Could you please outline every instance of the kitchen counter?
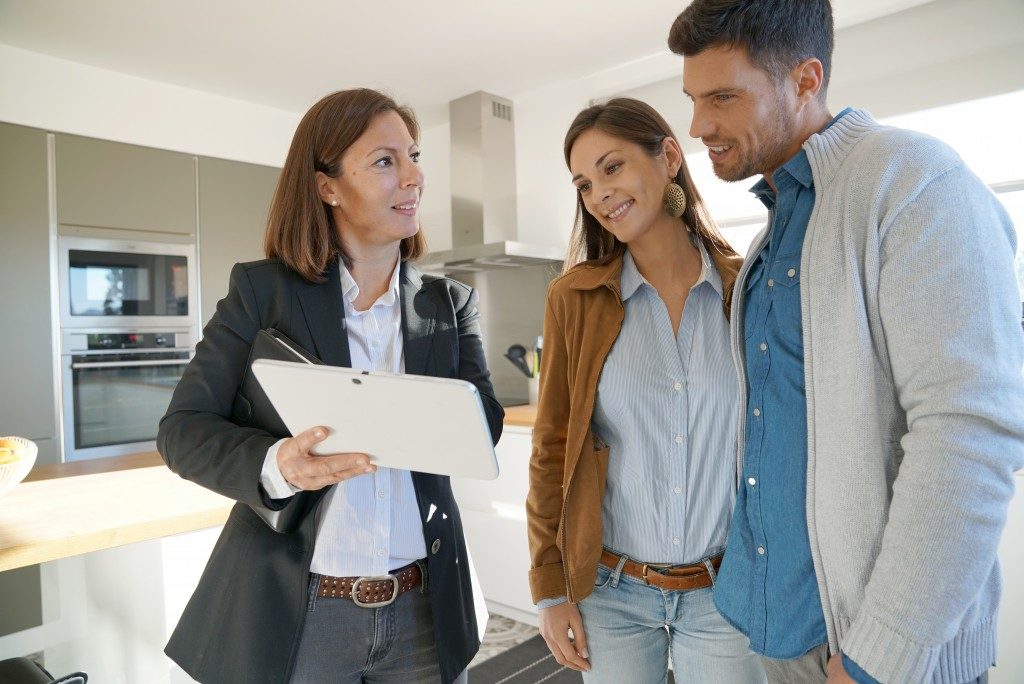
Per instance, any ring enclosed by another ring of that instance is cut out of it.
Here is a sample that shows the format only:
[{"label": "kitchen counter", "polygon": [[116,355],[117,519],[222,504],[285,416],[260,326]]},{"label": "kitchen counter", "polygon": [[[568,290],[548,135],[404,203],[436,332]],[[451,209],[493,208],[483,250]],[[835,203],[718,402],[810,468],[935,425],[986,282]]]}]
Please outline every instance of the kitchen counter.
[{"label": "kitchen counter", "polygon": [[528,427],[532,428],[535,422],[537,407],[534,403],[525,405],[509,406],[505,407],[505,411],[504,426]]},{"label": "kitchen counter", "polygon": [[[168,470],[157,452],[145,452],[133,455],[35,467],[25,481],[0,499],[0,571],[220,525],[225,522],[233,501],[180,478]],[[533,427],[537,408],[532,405],[506,407],[505,426]]]},{"label": "kitchen counter", "polygon": [[0,499],[0,571],[1,571],[224,524],[233,501],[180,478],[167,469],[157,453],[149,452],[130,456],[37,467],[29,478]]}]

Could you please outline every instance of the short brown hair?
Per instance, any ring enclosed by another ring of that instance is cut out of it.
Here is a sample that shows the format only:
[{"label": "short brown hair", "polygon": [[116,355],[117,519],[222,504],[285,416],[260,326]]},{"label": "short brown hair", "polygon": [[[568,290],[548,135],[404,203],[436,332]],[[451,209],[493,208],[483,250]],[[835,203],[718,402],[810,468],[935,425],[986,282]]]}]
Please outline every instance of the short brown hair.
[{"label": "short brown hair", "polygon": [[[322,282],[329,265],[339,258],[349,267],[352,262],[343,247],[329,206],[320,199],[314,175],[320,172],[335,178],[341,173],[340,160],[345,151],[359,138],[378,115],[393,111],[402,118],[412,138],[419,142],[419,125],[411,108],[398,105],[391,97],[372,89],[359,88],[335,92],[321,99],[304,115],[296,130],[270,206],[264,241],[264,252],[268,258],[277,258],[311,282]],[[416,259],[427,250],[421,227],[415,235],[401,240],[400,251],[402,260]]]},{"label": "short brown hair", "polygon": [[[638,145],[653,157],[662,153],[664,140],[669,137],[675,138],[669,125],[655,109],[646,103],[632,98],[619,97],[587,108],[579,113],[570,126],[564,141],[564,156],[568,167],[572,149],[579,136],[592,128],[612,136]],[[605,263],[625,253],[626,246],[602,226],[598,220],[586,209],[581,193],[577,189],[577,205],[573,229],[564,266],[564,272],[583,261],[594,260]],[[702,241],[707,249],[730,255],[737,254],[720,234],[690,176],[686,163],[684,158],[673,181],[682,187],[686,198],[686,207],[681,218],[684,225],[690,228]]]},{"label": "short brown hair", "polygon": [[744,48],[753,64],[769,74],[778,83],[794,67],[812,56],[822,63],[823,79],[819,97],[823,99],[829,82],[834,39],[831,0],[694,0],[675,20],[670,30],[668,45],[671,51],[679,55],[691,57],[713,47]]}]

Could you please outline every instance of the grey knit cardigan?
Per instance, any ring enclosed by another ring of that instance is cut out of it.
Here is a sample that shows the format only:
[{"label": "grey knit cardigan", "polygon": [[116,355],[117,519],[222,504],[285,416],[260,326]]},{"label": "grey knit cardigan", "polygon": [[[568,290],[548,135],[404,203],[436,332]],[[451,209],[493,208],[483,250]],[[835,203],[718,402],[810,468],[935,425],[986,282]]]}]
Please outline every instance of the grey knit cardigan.
[{"label": "grey knit cardigan", "polygon": [[[936,682],[956,684],[973,679],[994,663],[1000,583],[997,547],[1014,487],[1014,471],[1024,466],[1024,338],[1021,327],[1021,302],[1014,274],[1015,231],[1001,204],[948,146],[923,134],[878,125],[867,112],[855,110],[804,144],[813,173],[816,196],[802,252],[800,278],[808,435],[806,506],[810,544],[832,653],[840,649],[881,682]],[[749,259],[737,280],[732,313],[732,350],[738,369],[744,368],[742,314]],[[750,253],[755,255],[767,239],[767,228],[753,242]],[[742,476],[743,428],[740,424],[738,477]],[[740,416],[747,412],[743,395]]]}]

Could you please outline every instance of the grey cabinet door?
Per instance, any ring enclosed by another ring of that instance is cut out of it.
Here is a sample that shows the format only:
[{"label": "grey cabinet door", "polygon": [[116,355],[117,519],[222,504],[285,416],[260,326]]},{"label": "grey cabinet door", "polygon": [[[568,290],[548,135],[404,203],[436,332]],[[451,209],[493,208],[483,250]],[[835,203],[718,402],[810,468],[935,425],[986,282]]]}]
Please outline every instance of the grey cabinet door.
[{"label": "grey cabinet door", "polygon": [[46,443],[48,448],[42,450],[37,462],[55,462],[60,459],[55,448],[57,431],[51,337],[49,230],[47,153],[47,135],[45,131],[7,124],[0,124],[0,218],[0,316],[0,435],[16,435]]},{"label": "grey cabinet door", "polygon": [[226,295],[231,267],[238,262],[258,260],[264,257],[262,246],[268,210],[280,172],[279,168],[201,157],[199,161],[199,219],[200,225],[198,249],[200,262],[201,319],[204,327],[215,311],[217,302]]},{"label": "grey cabinet door", "polygon": [[196,191],[195,158],[190,155],[76,136],[57,134],[56,139],[56,196],[58,222],[62,224],[195,235],[196,222]]}]

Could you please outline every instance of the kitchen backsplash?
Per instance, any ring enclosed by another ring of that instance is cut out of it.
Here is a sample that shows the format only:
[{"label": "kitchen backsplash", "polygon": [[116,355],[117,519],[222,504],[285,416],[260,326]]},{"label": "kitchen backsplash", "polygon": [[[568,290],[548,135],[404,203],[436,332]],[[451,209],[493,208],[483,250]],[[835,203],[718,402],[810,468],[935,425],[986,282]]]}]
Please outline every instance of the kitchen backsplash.
[{"label": "kitchen backsplash", "polygon": [[475,274],[455,276],[455,279],[476,288],[480,298],[481,327],[485,346],[485,353],[498,399],[506,405],[528,402],[528,378],[504,357],[509,346],[519,343],[531,350],[538,336],[542,333],[545,298],[549,282],[560,273],[561,264],[553,264],[483,272]]}]

